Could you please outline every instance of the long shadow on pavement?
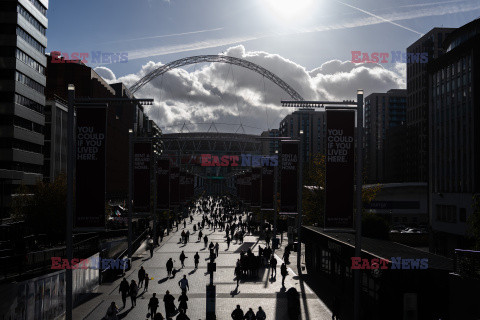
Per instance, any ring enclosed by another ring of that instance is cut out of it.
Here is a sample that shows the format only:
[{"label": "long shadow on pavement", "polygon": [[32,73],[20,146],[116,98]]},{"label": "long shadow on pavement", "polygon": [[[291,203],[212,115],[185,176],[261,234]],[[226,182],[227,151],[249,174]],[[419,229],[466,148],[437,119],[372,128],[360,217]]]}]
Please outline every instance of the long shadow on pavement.
[{"label": "long shadow on pavement", "polygon": [[167,276],[168,277],[164,277],[164,278],[159,280],[158,283],[159,284],[163,283],[167,281],[169,277]]}]

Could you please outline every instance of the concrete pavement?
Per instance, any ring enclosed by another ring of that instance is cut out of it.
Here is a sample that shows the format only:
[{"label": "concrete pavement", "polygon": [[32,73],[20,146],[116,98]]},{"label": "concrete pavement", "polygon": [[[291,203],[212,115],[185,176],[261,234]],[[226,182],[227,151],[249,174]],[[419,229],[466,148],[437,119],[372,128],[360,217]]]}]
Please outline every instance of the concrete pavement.
[{"label": "concrete pavement", "polygon": [[[119,319],[146,319],[148,302],[155,291],[160,302],[159,311],[165,316],[163,297],[167,289],[175,297],[177,306],[181,290],[178,285],[178,281],[186,274],[189,281],[190,289],[187,293],[189,299],[187,314],[192,320],[205,319],[206,313],[206,286],[209,282],[209,275],[207,269],[209,250],[204,248],[203,240],[197,242],[198,232],[193,232],[193,225],[188,222],[186,230],[190,230],[190,242],[184,245],[179,242],[183,224],[179,224],[179,231],[170,233],[156,249],[152,260],[145,247],[141,247],[135,254],[132,268],[126,275],[128,282],[133,279],[138,283],[137,273],[142,265],[151,278],[147,293],[140,288],[136,307],[132,309],[130,299],[127,298],[126,308],[119,311]],[[277,256],[277,279],[271,279],[269,269],[260,268],[258,281],[250,280],[241,281],[237,291],[234,273],[235,263],[240,256],[239,251],[240,246],[244,249],[250,246],[254,254],[258,255],[258,245],[265,246],[264,241],[259,242],[257,236],[246,236],[243,244],[232,242],[228,250],[223,231],[206,229],[202,230],[214,244],[218,242],[220,247],[219,256],[216,260],[217,270],[214,275],[214,283],[216,287],[216,311],[217,319],[231,319],[230,315],[238,303],[245,313],[250,307],[256,312],[260,305],[264,310],[268,319],[288,320],[286,290],[281,288],[280,266],[282,262],[281,258]],[[101,319],[113,300],[120,308],[122,305],[121,296],[118,291],[121,279],[112,283],[100,285],[93,298],[74,309],[74,319]],[[295,287],[300,294],[301,320],[322,320],[331,319],[330,311],[310,288],[289,267],[289,274],[286,279],[285,284],[286,288]],[[165,263],[171,257],[174,261],[174,278],[168,278]],[[185,268],[181,268],[179,257],[182,249],[187,257],[185,264]],[[200,258],[199,268],[195,271],[193,255],[198,251]],[[193,222],[196,223],[202,219],[198,214]],[[297,262],[290,257],[292,264]]]}]

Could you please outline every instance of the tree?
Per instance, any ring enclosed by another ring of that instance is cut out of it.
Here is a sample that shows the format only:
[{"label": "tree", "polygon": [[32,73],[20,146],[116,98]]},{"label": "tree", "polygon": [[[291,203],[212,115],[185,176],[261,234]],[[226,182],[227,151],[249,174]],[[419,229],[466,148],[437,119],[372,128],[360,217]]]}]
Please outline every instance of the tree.
[{"label": "tree", "polygon": [[65,237],[67,188],[65,175],[60,175],[52,182],[46,182],[40,181],[30,189],[26,188],[25,186],[21,186],[17,191],[19,195],[12,204],[12,214],[16,220],[25,220],[27,232],[34,234],[46,234],[47,238],[52,241],[63,241]]},{"label": "tree", "polygon": [[305,171],[304,179],[305,183],[303,184],[310,187],[308,189],[304,188],[302,195],[303,195],[302,201],[303,221],[303,225],[312,225],[316,224],[322,227],[324,219],[325,191],[325,155],[321,154],[314,154]]},{"label": "tree", "polygon": [[[310,187],[303,190],[302,208],[303,210],[303,225],[309,225],[317,224],[319,226],[324,226],[324,210],[326,197],[325,194],[326,168],[326,157],[322,154],[314,154],[311,159],[306,168],[304,177],[305,185]],[[373,213],[367,213],[365,209],[362,210],[362,235],[372,237],[376,237],[385,238],[385,234],[388,238],[389,227],[387,222],[381,217]],[[374,200],[382,186],[378,184],[367,188],[362,188],[362,204],[367,204]],[[364,185],[366,175],[364,171]]]}]

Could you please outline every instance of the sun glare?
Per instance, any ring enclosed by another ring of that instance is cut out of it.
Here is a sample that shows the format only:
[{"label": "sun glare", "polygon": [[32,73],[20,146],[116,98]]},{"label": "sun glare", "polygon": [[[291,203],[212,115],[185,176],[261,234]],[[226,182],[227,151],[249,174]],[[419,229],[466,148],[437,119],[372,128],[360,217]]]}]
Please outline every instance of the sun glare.
[{"label": "sun glare", "polygon": [[263,0],[268,4],[268,8],[274,13],[280,17],[280,18],[287,19],[299,18],[305,15],[307,15],[312,6],[314,0]]}]

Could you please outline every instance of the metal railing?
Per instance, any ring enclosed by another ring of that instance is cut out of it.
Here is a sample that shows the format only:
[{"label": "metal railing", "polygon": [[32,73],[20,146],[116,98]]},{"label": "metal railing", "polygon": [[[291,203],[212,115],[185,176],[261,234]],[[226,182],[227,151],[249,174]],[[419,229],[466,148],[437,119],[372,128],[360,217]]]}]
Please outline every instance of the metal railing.
[{"label": "metal railing", "polygon": [[454,264],[454,272],[458,274],[463,278],[474,279],[480,280],[480,251],[476,251],[459,249],[455,249]]}]

